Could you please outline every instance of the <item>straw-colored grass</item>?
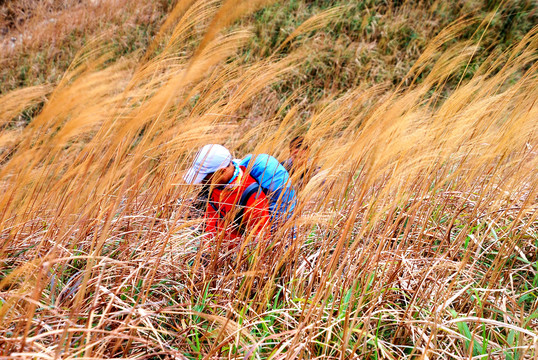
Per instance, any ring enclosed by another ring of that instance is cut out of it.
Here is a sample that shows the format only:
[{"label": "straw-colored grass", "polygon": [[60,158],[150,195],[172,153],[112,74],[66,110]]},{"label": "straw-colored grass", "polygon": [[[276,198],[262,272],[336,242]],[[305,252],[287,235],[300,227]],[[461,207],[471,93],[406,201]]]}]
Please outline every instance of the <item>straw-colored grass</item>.
[{"label": "straw-colored grass", "polygon": [[[303,65],[324,53],[312,54],[309,34],[328,25],[343,8],[326,11],[299,28],[267,55],[246,61],[243,53],[253,34],[233,21],[259,8],[260,2],[179,1],[147,55],[136,54],[116,59],[113,51],[98,39],[83,48],[57,86],[22,88],[0,97],[0,350],[4,358],[273,358],[442,359],[495,358],[523,359],[537,357],[538,277],[537,273],[538,219],[538,105],[537,58],[538,28],[533,28],[521,41],[489,58],[478,40],[454,41],[473,24],[482,32],[489,22],[457,21],[433,38],[401,83],[370,86],[358,82],[316,101],[308,115],[298,113],[308,88],[300,86],[283,102],[267,97],[270,88],[296,76]],[[183,184],[182,175],[198,149],[206,143],[224,143],[239,157],[249,152],[266,152],[285,159],[288,141],[300,132],[311,145],[311,159],[320,170],[301,191],[299,208],[291,221],[263,240],[248,237],[234,249],[204,239],[202,221],[190,206],[197,189]],[[18,113],[44,100],[43,107],[27,126],[9,126]],[[470,77],[464,71],[478,57],[485,59]]]},{"label": "straw-colored grass", "polygon": [[[105,37],[112,43],[115,55],[120,56],[146,47],[161,23],[162,19],[175,2],[164,0],[143,1],[107,0],[88,0],[74,1],[52,0],[44,1],[30,0],[3,1],[0,5],[0,94],[22,87],[41,85],[51,83],[55,84],[59,81],[76,54],[84,44],[94,37],[100,35]],[[24,116],[31,116],[36,110]]]}]

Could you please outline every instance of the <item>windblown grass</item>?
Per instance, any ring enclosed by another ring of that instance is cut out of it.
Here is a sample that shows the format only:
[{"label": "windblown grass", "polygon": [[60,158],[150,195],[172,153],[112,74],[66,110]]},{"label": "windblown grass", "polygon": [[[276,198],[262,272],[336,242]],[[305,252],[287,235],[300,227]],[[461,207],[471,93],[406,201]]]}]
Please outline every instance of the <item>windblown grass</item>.
[{"label": "windblown grass", "polygon": [[61,1],[16,0],[3,2],[0,6],[0,94],[22,87],[35,86],[50,83],[56,84],[61,78],[76,54],[87,41],[100,34],[106,37],[113,46],[114,53],[118,56],[145,48],[159,26],[162,19],[172,6],[173,2],[165,0],[143,1],[101,0]]},{"label": "windblown grass", "polygon": [[[480,53],[480,42],[452,41],[469,28],[470,21],[455,22],[431,42],[400,84],[356,85],[317,101],[306,120],[297,114],[307,87],[299,87],[285,102],[263,101],[266,89],[297,74],[297,70],[312,57],[307,36],[343,9],[337,8],[315,18],[280,44],[293,45],[285,54],[276,52],[249,62],[240,54],[252,35],[248,28],[232,27],[229,8],[237,18],[257,9],[250,2],[180,1],[154,44],[142,61],[135,55],[114,61],[111,50],[97,41],[86,46],[54,89],[39,87],[23,89],[0,97],[0,164],[0,247],[1,251],[0,310],[0,349],[6,358],[348,358],[534,358],[537,354],[536,318],[538,314],[537,222],[538,114],[537,58],[538,28],[534,28],[519,43],[490,57]],[[207,143],[222,142],[241,156],[249,152],[267,152],[284,159],[289,139],[301,132],[311,144],[313,158],[321,169],[300,194],[300,207],[293,219],[268,239],[247,239],[234,250],[203,240],[200,219],[192,215],[189,201],[197,190],[182,183],[182,174],[198,148]],[[40,113],[24,128],[7,126],[16,114],[44,97],[48,97]],[[464,70],[477,55],[486,59],[468,80]],[[457,87],[447,89],[446,82],[456,79]]]}]

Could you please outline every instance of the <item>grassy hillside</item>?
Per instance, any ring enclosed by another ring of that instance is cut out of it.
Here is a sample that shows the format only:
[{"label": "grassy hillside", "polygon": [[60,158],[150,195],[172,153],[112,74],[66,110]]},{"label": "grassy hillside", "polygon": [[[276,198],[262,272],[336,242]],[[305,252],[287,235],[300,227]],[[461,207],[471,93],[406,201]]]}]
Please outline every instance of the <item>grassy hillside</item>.
[{"label": "grassy hillside", "polygon": [[[521,359],[537,357],[538,256],[538,107],[536,7],[532,1],[472,2],[291,1],[283,3],[199,0],[171,2],[5,2],[1,6],[2,50],[0,127],[0,351],[5,358],[256,358]],[[183,183],[182,176],[198,149],[206,143],[223,143],[239,158],[250,152],[267,152],[281,159],[288,157],[288,141],[304,134],[319,172],[301,191],[299,208],[291,220],[267,238],[248,236],[238,245],[204,238],[202,222],[191,203],[199,189]],[[13,33],[29,40],[10,46]]]}]

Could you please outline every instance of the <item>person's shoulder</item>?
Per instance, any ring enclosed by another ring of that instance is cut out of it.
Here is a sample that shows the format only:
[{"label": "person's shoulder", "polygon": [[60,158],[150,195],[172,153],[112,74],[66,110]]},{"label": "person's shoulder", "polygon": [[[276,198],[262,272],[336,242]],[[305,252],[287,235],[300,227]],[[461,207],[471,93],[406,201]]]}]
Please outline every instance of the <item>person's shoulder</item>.
[{"label": "person's shoulder", "polygon": [[243,184],[245,188],[251,184],[256,183],[258,182],[249,174],[245,172],[244,175]]}]

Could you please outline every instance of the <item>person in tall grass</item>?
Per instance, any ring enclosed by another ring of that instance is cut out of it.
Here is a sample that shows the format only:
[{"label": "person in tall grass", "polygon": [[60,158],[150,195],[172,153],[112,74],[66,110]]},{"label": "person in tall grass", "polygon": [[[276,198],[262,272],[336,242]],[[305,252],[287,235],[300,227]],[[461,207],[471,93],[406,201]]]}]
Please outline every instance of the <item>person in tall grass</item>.
[{"label": "person in tall grass", "polygon": [[246,168],[240,165],[238,161],[233,159],[230,151],[220,144],[207,144],[198,153],[191,168],[185,173],[184,180],[189,184],[202,184],[209,187],[208,205],[205,212],[206,232],[213,236],[221,236],[228,240],[236,240],[247,234],[257,236],[270,229],[270,220],[269,203],[265,194],[258,190],[258,183],[246,172]]},{"label": "person in tall grass", "polygon": [[280,163],[284,166],[284,167],[292,178],[295,186],[299,190],[303,189],[311,178],[319,171],[319,167],[315,165],[313,160],[309,157],[310,153],[309,146],[304,136],[296,136],[289,142],[289,150],[290,154],[289,158]]}]

